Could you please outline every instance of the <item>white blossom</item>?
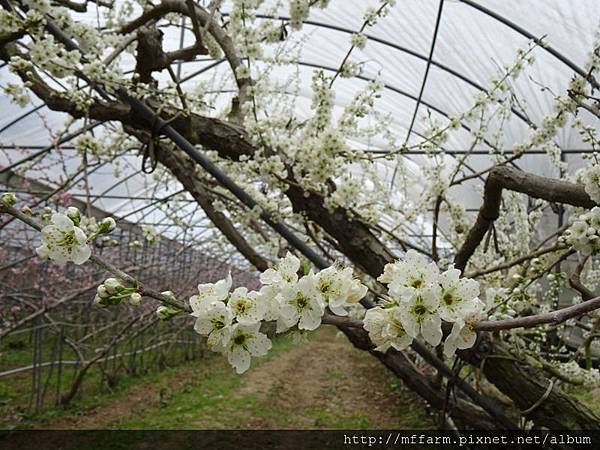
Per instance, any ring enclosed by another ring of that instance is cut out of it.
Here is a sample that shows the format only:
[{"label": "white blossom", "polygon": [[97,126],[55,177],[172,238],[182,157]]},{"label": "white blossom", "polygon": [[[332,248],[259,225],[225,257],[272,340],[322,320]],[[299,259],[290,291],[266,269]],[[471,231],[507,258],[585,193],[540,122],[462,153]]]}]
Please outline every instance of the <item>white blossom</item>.
[{"label": "white blossom", "polygon": [[399,305],[401,323],[408,334],[414,338],[420,335],[432,346],[437,346],[441,341],[442,336],[441,323],[441,319],[438,313],[438,307],[440,303],[439,296],[439,291],[435,289],[427,289],[422,291],[416,292],[406,301],[402,301]]},{"label": "white blossom", "polygon": [[273,345],[266,335],[260,332],[260,322],[252,325],[233,324],[228,342],[226,346],[226,352],[228,361],[236,370],[239,375],[250,368],[251,356],[264,356]]},{"label": "white blossom", "polygon": [[583,180],[584,188],[586,192],[595,203],[600,204],[600,165],[596,164],[590,167],[583,172]]},{"label": "white blossom", "polygon": [[280,320],[278,320],[278,331],[287,329],[295,325],[302,330],[315,330],[321,323],[321,318],[324,313],[324,305],[322,297],[315,287],[315,277],[312,273],[303,277],[295,284],[285,289],[282,295],[280,306]]},{"label": "white blossom", "polygon": [[43,259],[47,258],[59,264],[63,264],[70,260],[78,265],[82,264],[90,258],[91,254],[91,249],[87,243],[87,237],[80,227],[75,226],[72,220],[64,214],[56,213],[51,216],[51,224],[46,226],[42,230],[42,245],[36,249],[37,254]]},{"label": "white blossom", "polygon": [[227,277],[214,283],[198,284],[198,293],[189,299],[190,306],[193,310],[192,315],[197,316],[204,308],[209,306],[212,302],[219,301],[224,302],[229,295],[232,284],[232,278],[230,272]]},{"label": "white blossom", "polygon": [[288,252],[285,258],[279,260],[275,268],[269,268],[260,275],[260,280],[262,284],[269,285],[289,284],[297,282],[298,278],[298,272],[300,268],[300,260],[292,254]]},{"label": "white blossom", "polygon": [[438,284],[439,270],[436,264],[427,260],[426,257],[411,249],[406,254],[404,260],[399,261],[389,264],[384,267],[384,272],[378,279],[380,282],[388,284],[388,289],[391,296],[402,301],[412,298],[416,292],[431,289]]},{"label": "white blossom", "polygon": [[451,332],[446,339],[444,343],[444,354],[448,357],[454,354],[457,349],[465,349],[470,348],[475,344],[477,337],[477,332],[473,329],[473,324],[483,319],[483,315],[482,312],[485,306],[479,299],[471,304],[470,308],[463,318],[460,318],[454,322]]},{"label": "white blossom", "polygon": [[197,318],[194,326],[194,330],[201,335],[208,336],[207,343],[210,349],[214,351],[223,351],[228,343],[233,329],[232,326],[233,314],[230,308],[224,303],[220,301],[214,301],[200,311],[196,315]]},{"label": "white blossom", "polygon": [[345,307],[358,302],[363,298],[367,291],[367,287],[354,278],[352,269],[348,267],[341,270],[339,270],[335,265],[321,271],[315,276],[316,288],[322,295],[325,302],[329,308],[334,314],[342,316],[348,315]]},{"label": "white blossom", "polygon": [[460,271],[454,268],[450,268],[440,275],[439,279],[442,288],[439,308],[438,313],[443,320],[450,321],[459,320],[464,316],[466,312],[472,309],[475,303],[479,301],[478,297],[479,293],[479,283],[475,280],[464,278],[460,278]]},{"label": "white blossom", "polygon": [[503,302],[506,298],[508,294],[508,289],[504,288],[497,288],[491,287],[486,289],[485,300],[486,309],[488,310],[494,307]]},{"label": "white blossom", "polygon": [[387,351],[390,346],[398,350],[402,350],[408,347],[413,341],[413,337],[408,334],[403,327],[401,318],[402,310],[396,306],[396,307],[385,308],[377,307],[367,310],[364,319],[364,329],[368,331],[370,339],[377,346],[375,349],[382,352]]},{"label": "white blossom", "polygon": [[258,292],[253,291],[249,292],[247,288],[241,287],[233,291],[229,300],[228,305],[238,322],[245,325],[250,325],[259,322],[264,318],[266,306],[261,300]]},{"label": "white blossom", "polygon": [[579,252],[584,255],[590,255],[600,251],[600,207],[594,207],[592,210],[577,217],[569,228],[564,234],[566,243]]}]

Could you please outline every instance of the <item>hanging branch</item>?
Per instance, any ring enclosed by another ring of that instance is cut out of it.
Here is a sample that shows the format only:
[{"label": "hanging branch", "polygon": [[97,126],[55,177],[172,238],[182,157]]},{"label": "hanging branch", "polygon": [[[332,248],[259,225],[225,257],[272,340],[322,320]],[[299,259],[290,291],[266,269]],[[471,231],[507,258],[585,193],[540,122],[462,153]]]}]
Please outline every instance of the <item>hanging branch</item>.
[{"label": "hanging branch", "polygon": [[475,222],[462,246],[458,251],[454,259],[455,267],[464,272],[469,260],[494,222],[499,216],[502,190],[506,189],[526,194],[532,197],[542,199],[550,202],[561,203],[587,208],[591,208],[596,205],[590,198],[582,186],[560,180],[547,178],[504,166],[498,166],[491,170],[486,181],[484,189],[483,204],[480,209]]}]

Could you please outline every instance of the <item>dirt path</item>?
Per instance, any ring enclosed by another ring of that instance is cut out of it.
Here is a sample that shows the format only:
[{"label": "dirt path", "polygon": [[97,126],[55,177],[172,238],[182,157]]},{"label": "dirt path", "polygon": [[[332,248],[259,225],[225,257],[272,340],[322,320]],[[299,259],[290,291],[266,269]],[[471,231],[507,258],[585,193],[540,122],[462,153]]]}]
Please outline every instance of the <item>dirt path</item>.
[{"label": "dirt path", "polygon": [[250,369],[245,375],[237,376],[219,356],[208,363],[199,363],[176,370],[154,383],[145,383],[132,387],[122,396],[109,404],[87,411],[82,415],[67,415],[49,424],[46,428],[185,428],[189,429],[216,428],[249,428],[253,429],[294,428],[422,428],[430,425],[421,402],[405,388],[373,357],[352,347],[345,337],[338,336],[334,328],[326,327],[308,342],[275,349],[274,354]]},{"label": "dirt path", "polygon": [[261,365],[251,372],[240,392],[258,396],[264,405],[277,412],[276,418],[256,418],[248,420],[248,428],[271,428],[275,426],[287,428],[336,428],[351,425],[358,427],[397,428],[402,425],[411,428],[417,426],[422,417],[423,406],[408,390],[399,388],[397,381],[377,360],[352,346],[344,336],[337,336],[334,329],[323,330],[318,338],[281,355]]}]

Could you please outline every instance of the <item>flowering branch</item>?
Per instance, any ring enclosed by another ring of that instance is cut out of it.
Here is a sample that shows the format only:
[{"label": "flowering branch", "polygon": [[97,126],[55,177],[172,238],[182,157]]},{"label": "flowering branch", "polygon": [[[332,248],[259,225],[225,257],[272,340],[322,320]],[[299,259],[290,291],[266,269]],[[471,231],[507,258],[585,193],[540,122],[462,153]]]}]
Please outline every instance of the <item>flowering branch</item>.
[{"label": "flowering branch", "polygon": [[[137,286],[137,291],[141,295],[153,298],[165,304],[183,311],[187,312],[191,311],[190,306],[172,297],[155,291],[151,289],[147,288],[140,284],[138,280],[99,257],[95,255],[91,255],[88,259],[102,269],[114,275],[126,283],[132,286]],[[0,213],[6,213],[35,229],[42,232],[42,225],[26,214],[7,203],[4,199],[0,199]]]},{"label": "flowering branch", "polygon": [[494,222],[499,216],[502,190],[507,189],[526,194],[532,197],[543,199],[550,202],[563,203],[586,208],[593,208],[595,204],[582,186],[564,181],[542,177],[504,166],[491,169],[485,184],[483,204],[480,209],[476,221],[454,259],[455,266],[463,272],[469,260],[485,236],[490,230]]}]

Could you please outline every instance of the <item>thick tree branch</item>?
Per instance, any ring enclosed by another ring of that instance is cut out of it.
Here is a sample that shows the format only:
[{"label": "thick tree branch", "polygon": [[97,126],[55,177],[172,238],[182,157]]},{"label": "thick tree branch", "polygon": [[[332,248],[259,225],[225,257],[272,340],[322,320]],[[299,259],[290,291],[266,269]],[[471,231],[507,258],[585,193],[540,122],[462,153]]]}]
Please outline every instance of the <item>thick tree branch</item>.
[{"label": "thick tree branch", "polygon": [[543,199],[550,202],[561,203],[587,208],[591,208],[596,205],[587,194],[582,186],[564,181],[547,178],[525,172],[505,166],[500,166],[491,170],[485,184],[483,202],[475,222],[462,246],[457,253],[454,260],[455,266],[463,272],[469,260],[494,222],[499,216],[502,190],[506,189],[526,194],[534,198]]},{"label": "thick tree branch", "polygon": [[185,0],[162,0],[162,2],[146,11],[137,18],[123,27],[118,31],[123,34],[128,34],[138,29],[153,20],[157,20],[170,13],[179,13],[197,20],[202,27],[214,38],[221,48],[233,72],[238,88],[238,100],[239,104],[245,103],[248,98],[247,90],[251,83],[250,78],[241,78],[237,76],[237,69],[242,63],[232,40],[222,27],[221,27],[212,19],[211,14],[195,4],[192,12]]},{"label": "thick tree branch", "polygon": [[[170,170],[203,209],[208,217],[234,247],[254,266],[261,271],[267,270],[271,264],[264,258],[249,244],[229,218],[213,206],[214,198],[204,187],[202,182],[196,172],[194,162],[179,149],[172,145],[160,142],[155,144],[155,158]],[[150,137],[146,134],[135,132],[136,136],[144,142],[149,143]]]},{"label": "thick tree branch", "polygon": [[173,62],[178,60],[185,61],[193,61],[197,55],[205,55],[209,52],[198,40],[194,45],[167,53],[163,51],[163,35],[162,31],[155,27],[142,27],[137,32],[137,40],[138,44],[136,57],[137,61],[135,70],[140,76],[139,80],[144,83],[150,84],[154,81],[151,76],[152,72],[157,71],[159,72],[169,66]]},{"label": "thick tree branch", "polygon": [[[247,133],[242,127],[219,119],[206,117],[195,114],[185,115],[179,110],[172,107],[165,107],[154,100],[148,98],[147,102],[155,111],[162,111],[160,117],[167,122],[179,133],[183,135],[190,143],[215,150],[223,157],[237,160],[243,155],[251,155],[256,151]],[[59,92],[48,86],[34,70],[21,70],[17,72],[23,82],[30,83],[30,90],[52,110],[67,113],[75,118],[84,118],[106,122],[116,121],[124,125],[128,125],[139,130],[148,130],[149,124],[131,110],[130,106],[120,102],[110,102],[94,99],[88,109],[81,109],[64,93]],[[13,43],[0,47],[0,57],[7,63],[14,56],[23,56]]]}]

